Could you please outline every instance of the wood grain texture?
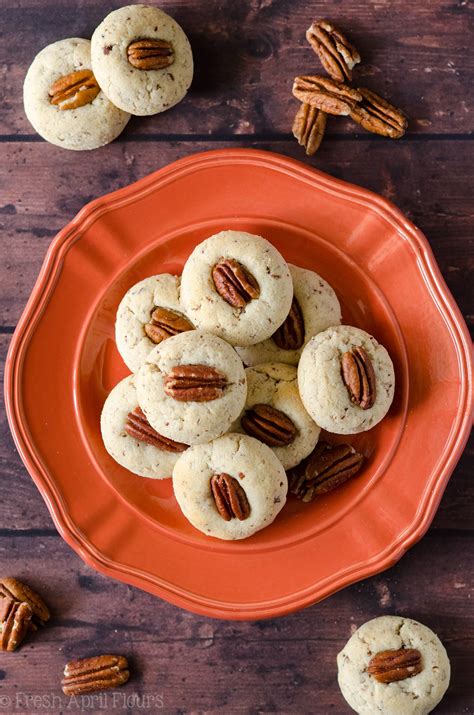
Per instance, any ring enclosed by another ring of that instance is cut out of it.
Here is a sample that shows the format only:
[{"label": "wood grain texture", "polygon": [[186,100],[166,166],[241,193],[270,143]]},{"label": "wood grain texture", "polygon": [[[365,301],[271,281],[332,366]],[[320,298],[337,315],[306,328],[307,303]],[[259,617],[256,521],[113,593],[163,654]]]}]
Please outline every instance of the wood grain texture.
[{"label": "wood grain texture", "polygon": [[[474,98],[467,88],[474,62],[473,53],[469,51],[469,3],[464,0],[437,0],[433,2],[398,2],[354,0],[332,3],[291,0],[209,0],[202,2],[163,0],[159,5],[174,15],[189,35],[194,51],[196,70],[192,89],[185,101],[173,110],[158,116],[133,121],[123,136],[129,140],[138,134],[209,134],[226,136],[236,134],[289,133],[298,104],[291,94],[292,79],[299,74],[322,73],[319,61],[305,40],[305,31],[314,19],[330,13],[332,20],[344,29],[359,49],[363,59],[354,80],[385,95],[404,110],[411,119],[410,132],[426,134],[457,134],[472,131]],[[46,45],[59,39],[72,36],[89,37],[107,12],[124,3],[116,0],[105,4],[92,0],[73,2],[66,0],[20,0],[13,6],[4,3],[0,11],[0,23],[5,37],[15,37],[13,52],[11,40],[0,45],[0,60],[4,69],[0,81],[4,104],[0,125],[0,134],[33,134],[22,110],[22,83],[27,69],[37,52]],[[333,120],[327,131],[353,134],[360,130],[350,122]]]},{"label": "wood grain texture", "polygon": [[[0,149],[2,160],[0,176],[0,362],[3,366],[10,337],[34,283],[50,240],[88,200],[127,184],[176,159],[198,151],[229,146],[251,146],[279,152],[385,195],[426,233],[446,281],[471,327],[474,323],[472,297],[473,241],[472,169],[474,165],[472,11],[467,0],[434,0],[428,3],[351,0],[331,4],[293,0],[163,0],[159,5],[173,14],[189,34],[197,63],[193,89],[178,107],[157,117],[133,118],[120,139],[104,149],[84,154],[64,151],[44,143],[33,132],[22,111],[22,82],[29,63],[44,45],[66,36],[88,36],[107,12],[123,3],[118,0],[22,0],[1,6]],[[378,615],[392,612],[414,617],[432,627],[444,641],[453,665],[452,685],[436,714],[457,715],[473,712],[474,621],[471,604],[474,548],[473,442],[469,445],[452,476],[429,533],[392,569],[349,588],[300,613],[280,619],[255,623],[226,623],[189,614],[140,591],[95,574],[58,536],[45,505],[16,453],[3,410],[0,415],[0,573],[22,577],[42,593],[53,610],[53,621],[14,654],[0,654],[0,709],[11,714],[77,712],[172,713],[321,715],[350,713],[337,687],[335,657],[356,626]],[[294,75],[321,70],[303,35],[313,18],[328,16],[346,30],[364,57],[355,79],[392,99],[411,116],[408,135],[397,143],[373,137],[343,119],[330,121],[326,139],[316,157],[308,160],[289,133],[297,104],[290,94]],[[100,652],[121,652],[131,657],[132,679],[120,692],[133,700],[87,700],[71,704],[60,692],[61,671],[66,660]],[[31,695],[51,700],[31,701]]]},{"label": "wood grain texture", "polygon": [[[448,543],[443,534],[432,533],[410,551],[401,563],[388,572],[355,585],[302,612],[281,619],[238,624],[191,615],[139,591],[95,575],[72,554],[58,536],[4,538],[3,566],[38,588],[52,609],[52,624],[32,637],[18,653],[2,656],[0,694],[61,695],[58,682],[66,660],[102,652],[126,653],[131,659],[132,679],[120,692],[142,696],[162,694],[166,713],[349,713],[336,685],[335,657],[356,626],[376,615],[395,613],[411,616],[431,626],[442,637],[453,665],[452,687],[438,713],[470,713],[471,682],[469,673],[470,635],[470,617],[465,601],[473,585],[465,538],[453,535]],[[440,564],[448,562],[454,548],[459,555],[456,565],[440,569]],[[420,585],[430,582],[429,598],[420,597]],[[27,566],[18,561],[25,553],[29,553]],[[67,698],[61,700],[66,711]]]}]

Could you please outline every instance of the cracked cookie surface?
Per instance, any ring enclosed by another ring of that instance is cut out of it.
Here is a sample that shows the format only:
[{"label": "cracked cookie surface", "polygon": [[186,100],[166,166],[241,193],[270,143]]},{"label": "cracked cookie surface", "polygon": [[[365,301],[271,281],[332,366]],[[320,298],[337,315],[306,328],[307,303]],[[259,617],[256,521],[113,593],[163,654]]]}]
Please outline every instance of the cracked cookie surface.
[{"label": "cracked cookie surface", "polygon": [[[412,619],[395,616],[383,616],[372,620],[361,626],[351,637],[344,648],[337,656],[338,670],[338,680],[343,696],[352,708],[361,715],[428,715],[441,700],[448,687],[450,678],[450,664],[445,648],[435,633],[422,624]],[[420,652],[422,661],[422,671],[415,675],[395,682],[385,683],[379,682],[367,672],[368,664],[375,654],[387,650],[399,649],[416,649]]]},{"label": "cracked cookie surface", "polygon": [[[176,498],[183,513],[193,526],[207,535],[226,540],[244,539],[271,524],[286,503],[287,487],[287,478],[282,465],[270,448],[253,438],[245,435],[229,433],[209,443],[192,447],[177,461],[173,473],[173,487]],[[226,473],[236,480],[244,491],[250,508],[248,517],[242,520],[235,518],[226,521],[219,512],[212,493],[210,482],[213,475]]]}]

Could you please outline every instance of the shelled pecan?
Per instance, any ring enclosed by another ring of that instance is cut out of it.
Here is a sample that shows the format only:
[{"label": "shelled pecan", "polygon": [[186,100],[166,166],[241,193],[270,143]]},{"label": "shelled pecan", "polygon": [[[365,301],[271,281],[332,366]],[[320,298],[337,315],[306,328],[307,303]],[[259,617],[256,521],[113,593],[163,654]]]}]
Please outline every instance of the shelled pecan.
[{"label": "shelled pecan", "polygon": [[173,453],[179,453],[184,451],[189,447],[186,444],[177,442],[165,437],[152,428],[141,408],[138,405],[133,411],[128,414],[125,426],[125,431],[128,435],[137,440],[154,446],[161,450]]},{"label": "shelled pecan", "polygon": [[150,321],[144,325],[144,330],[148,338],[157,345],[164,340],[175,335],[195,329],[194,327],[185,316],[173,310],[162,307],[156,307],[151,314]]},{"label": "shelled pecan", "polygon": [[296,427],[291,419],[284,413],[278,409],[268,404],[257,404],[246,410],[241,419],[241,425],[247,434],[258,439],[269,446],[274,447],[280,447],[288,445],[292,443],[296,437],[297,431]]},{"label": "shelled pecan", "polygon": [[350,113],[350,117],[367,131],[394,139],[398,139],[404,135],[408,122],[402,111],[375,93],[365,88],[357,88],[362,98],[360,102],[353,107]]},{"label": "shelled pecan", "polygon": [[293,86],[293,95],[302,102],[315,107],[329,114],[338,115],[349,115],[356,105],[356,103],[362,100],[362,95],[356,90],[343,83],[338,83],[332,79],[317,75],[309,76],[299,76],[295,78]]},{"label": "shelled pecan", "polygon": [[355,347],[344,353],[341,358],[341,371],[343,381],[348,391],[351,401],[362,409],[366,410],[372,407],[376,398],[376,378],[372,362],[366,351],[361,347]]},{"label": "shelled pecan", "polygon": [[252,275],[244,266],[234,259],[221,259],[212,267],[212,276],[217,293],[229,304],[234,307],[242,308],[252,300],[259,297],[260,293],[259,285],[256,280]]},{"label": "shelled pecan", "polygon": [[347,39],[340,30],[327,20],[322,19],[314,21],[306,33],[306,38],[319,58],[324,68],[333,79],[339,82],[348,81],[352,81],[352,70],[356,64],[360,62],[361,58],[357,50]]},{"label": "shelled pecan", "polygon": [[53,83],[49,90],[50,101],[52,105],[57,105],[60,110],[71,110],[83,106],[92,102],[100,92],[100,88],[91,70],[87,69],[72,72],[60,78]]},{"label": "shelled pecan", "polygon": [[241,521],[247,519],[250,514],[250,506],[244,490],[237,480],[226,473],[212,475],[210,482],[211,490],[217,510],[221,516],[226,521],[230,521],[233,517]]},{"label": "shelled pecan", "polygon": [[134,67],[141,70],[154,70],[163,69],[170,66],[174,61],[174,51],[172,43],[165,40],[148,38],[133,41],[128,45],[127,52],[127,57],[130,64]]},{"label": "shelled pecan", "polygon": [[380,651],[372,657],[367,668],[367,672],[379,682],[384,683],[389,683],[398,681],[415,676],[423,670],[422,657],[419,649],[407,648],[402,648],[397,650],[390,650]]},{"label": "shelled pecan", "polygon": [[130,676],[127,659],[123,656],[109,655],[103,655],[72,661],[65,666],[63,679],[61,683],[64,694],[70,696],[76,696],[117,687],[126,683]]},{"label": "shelled pecan", "polygon": [[166,394],[178,401],[185,402],[203,402],[212,401],[222,396],[228,383],[227,378],[224,374],[215,368],[205,365],[179,365],[172,368],[169,374],[164,377],[164,389]]},{"label": "shelled pecan", "polygon": [[348,444],[335,445],[333,446],[325,442],[319,442],[312,453],[296,467],[288,471],[289,491],[305,502],[309,502],[319,495],[327,493],[342,485],[353,476],[358,473],[364,461],[364,457]]},{"label": "shelled pecan", "polygon": [[[303,315],[299,304],[295,296],[292,303],[289,313],[283,324],[277,330],[272,337],[273,340],[278,347],[285,350],[297,350],[303,346],[305,335],[305,329]],[[310,110],[315,109],[310,107]]]}]

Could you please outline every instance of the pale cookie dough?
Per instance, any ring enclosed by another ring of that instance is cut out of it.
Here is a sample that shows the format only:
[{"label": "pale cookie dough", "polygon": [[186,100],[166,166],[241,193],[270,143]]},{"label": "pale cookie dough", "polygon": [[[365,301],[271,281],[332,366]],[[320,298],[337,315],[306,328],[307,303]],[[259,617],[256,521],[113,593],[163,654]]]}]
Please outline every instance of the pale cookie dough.
[{"label": "pale cookie dough", "polygon": [[133,375],[124,379],[114,387],[105,401],[101,416],[101,429],[104,445],[108,453],[122,466],[139,476],[160,479],[171,477],[174,465],[183,452],[172,452],[160,449],[153,445],[133,438],[125,430],[126,423],[128,414],[137,408],[138,402]]},{"label": "pale cookie dough", "polygon": [[[344,648],[337,656],[339,685],[345,699],[354,710],[361,715],[425,715],[433,710],[443,697],[449,685],[450,677],[450,664],[445,648],[434,632],[415,620],[396,616],[383,616],[372,620],[361,626],[351,637]],[[372,657],[379,652],[386,650],[397,650],[401,648],[415,648],[421,653],[423,670],[415,676],[388,683],[380,683],[366,671]]]},{"label": "pale cookie dough", "polygon": [[169,274],[161,274],[146,278],[130,288],[122,299],[117,312],[115,331],[117,348],[126,365],[132,372],[136,372],[145,361],[150,352],[157,345],[145,334],[144,325],[150,322],[151,316],[155,308],[160,307],[171,310],[178,314],[183,315],[179,299],[180,283],[180,278]]},{"label": "pale cookie dough", "polygon": [[[245,403],[247,389],[245,372],[241,361],[234,349],[227,343],[216,336],[197,331],[189,331],[167,339],[152,350],[145,363],[139,370],[136,377],[136,382],[139,404],[153,428],[161,434],[173,440],[190,444],[195,444],[207,442],[225,433],[241,412]],[[165,393],[165,378],[173,368],[181,365],[202,365],[212,367],[224,374],[228,381],[221,397],[207,402],[187,401],[179,401]]]},{"label": "pale cookie dough", "polygon": [[[193,59],[191,47],[183,30],[174,19],[156,7],[138,4],[123,7],[110,13],[97,28],[92,37],[92,64],[96,78],[103,91],[116,106],[135,115],[150,115],[164,111],[172,107],[182,100],[191,84],[193,75]],[[142,39],[163,40],[172,44],[174,55],[174,62],[163,69],[144,70],[133,66],[128,60],[127,49],[131,42]]]},{"label": "pale cookie dough", "polygon": [[[186,451],[176,463],[173,473],[173,485],[175,496],[184,515],[195,527],[207,535],[226,540],[244,539],[272,523],[285,504],[287,492],[287,479],[282,465],[270,449],[259,441],[245,435],[229,433],[207,444],[195,446]],[[248,517],[243,520],[232,518],[227,522],[219,513],[211,491],[210,480],[213,475],[226,473],[238,481],[245,493],[250,509]]]},{"label": "pale cookie dough", "polygon": [[91,150],[109,143],[121,133],[129,120],[130,114],[114,106],[101,90],[91,103],[72,109],[62,109],[50,102],[49,90],[52,84],[61,78],[73,72],[91,68],[90,48],[91,44],[89,40],[78,38],[69,38],[54,43],[46,47],[36,56],[27,72],[24,83],[24,105],[26,116],[38,134],[51,143],[64,148],[74,150]]},{"label": "pale cookie dough", "polygon": [[[301,398],[308,412],[321,428],[337,434],[351,434],[368,430],[381,421],[390,408],[394,394],[395,378],[393,365],[387,350],[365,331],[355,327],[343,325],[328,329],[312,338],[303,351],[298,368],[298,381]],[[376,401],[370,409],[364,409],[352,403],[341,373],[341,355],[357,346],[364,348],[373,365],[376,381]]]},{"label": "pale cookie dough", "polygon": [[[297,371],[295,367],[279,363],[268,363],[246,369],[248,391],[244,412],[234,426],[233,431],[246,433],[240,420],[254,405],[268,405],[284,413],[293,423],[296,428],[296,436],[290,444],[283,446],[269,446],[287,470],[297,465],[312,452],[318,441],[320,429],[305,410],[298,392]],[[252,435],[258,439],[257,434]]]},{"label": "pale cookie dough", "polygon": [[[262,237],[243,232],[228,230],[212,236],[197,246],[191,254],[183,269],[181,289],[181,301],[185,312],[197,327],[220,336],[233,345],[252,345],[270,337],[286,318],[290,309],[293,295],[293,287],[288,266],[278,251]],[[222,259],[232,259],[237,261],[251,274],[258,284],[260,292],[259,297],[252,299],[242,308],[234,307],[224,300],[216,290],[212,275],[212,268]]]},{"label": "pale cookie dough", "polygon": [[251,366],[267,362],[279,362],[294,365],[298,364],[304,345],[315,335],[331,326],[338,325],[341,321],[341,308],[335,292],[329,284],[315,272],[289,264],[289,269],[293,280],[294,296],[300,307],[304,325],[304,342],[301,348],[294,350],[281,349],[272,338],[252,346],[236,348],[245,365]]}]

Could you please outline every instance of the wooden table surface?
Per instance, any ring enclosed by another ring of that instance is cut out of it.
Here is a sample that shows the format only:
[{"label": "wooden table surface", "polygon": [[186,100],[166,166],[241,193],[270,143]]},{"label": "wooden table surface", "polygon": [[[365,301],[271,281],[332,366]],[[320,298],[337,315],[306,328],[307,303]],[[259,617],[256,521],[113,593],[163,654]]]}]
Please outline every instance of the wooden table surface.
[{"label": "wooden table surface", "polygon": [[[187,98],[173,110],[151,118],[133,118],[120,138],[109,146],[90,153],[67,152],[44,142],[33,131],[22,110],[22,82],[29,63],[43,46],[67,36],[89,37],[103,16],[121,3],[95,0],[19,0],[0,4],[1,76],[0,138],[2,155],[0,214],[1,229],[0,338],[3,358],[52,237],[88,200],[125,185],[178,158],[203,150],[229,146],[252,146],[276,151],[383,194],[403,210],[427,235],[449,287],[468,321],[472,325],[472,201],[474,96],[471,9],[468,0],[308,2],[304,0],[173,0],[160,3],[181,23],[191,39],[196,61],[195,81]],[[69,704],[58,687],[65,660],[100,652],[123,652],[131,657],[133,677],[120,694],[130,699],[82,702],[83,711],[195,713],[348,713],[336,682],[336,655],[355,627],[375,616],[395,613],[411,616],[431,626],[445,642],[452,664],[452,686],[437,712],[455,715],[474,712],[473,672],[474,622],[471,597],[474,547],[472,452],[467,449],[453,475],[429,532],[396,566],[293,616],[256,623],[223,622],[193,615],[138,590],[103,577],[85,565],[59,537],[41,497],[19,459],[2,414],[2,497],[0,501],[1,573],[25,578],[45,596],[54,614],[51,624],[15,654],[0,654],[0,710],[11,713],[80,711],[80,703]],[[291,137],[290,128],[297,105],[290,92],[294,75],[319,71],[318,61],[305,41],[305,31],[314,17],[328,16],[347,30],[364,58],[357,75],[361,82],[390,98],[410,115],[409,133],[398,143],[359,131],[344,119],[331,121],[320,152],[309,160]]]}]

